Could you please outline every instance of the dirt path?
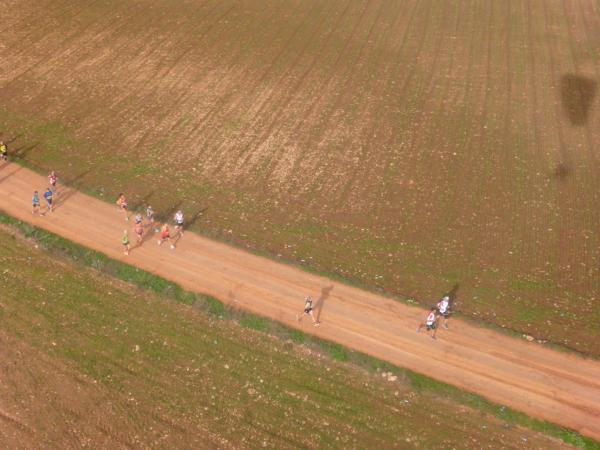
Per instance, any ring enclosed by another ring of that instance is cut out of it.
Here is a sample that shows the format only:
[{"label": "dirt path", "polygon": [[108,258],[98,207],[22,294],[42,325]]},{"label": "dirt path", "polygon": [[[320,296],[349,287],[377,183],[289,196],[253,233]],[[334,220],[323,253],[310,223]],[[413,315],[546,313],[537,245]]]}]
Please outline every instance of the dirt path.
[{"label": "dirt path", "polygon": [[[437,342],[415,330],[425,311],[392,300],[329,280],[201,237],[187,232],[174,252],[166,246],[158,247],[154,239],[150,239],[128,256],[123,256],[120,241],[124,229],[131,226],[113,206],[75,191],[61,191],[64,204],[58,204],[55,212],[44,217],[32,216],[30,209],[31,194],[35,188],[41,193],[47,184],[45,178],[15,164],[0,166],[0,208],[9,214],[104,253],[113,258],[123,260],[176,282],[186,289],[209,294],[224,301],[377,357],[482,395],[493,401],[510,406],[533,416],[574,429],[600,441],[600,363],[547,349],[537,344],[512,338],[453,319],[450,330],[440,330]],[[316,329],[306,319],[299,325],[294,316],[303,308],[303,295],[312,294],[323,325]]]}]

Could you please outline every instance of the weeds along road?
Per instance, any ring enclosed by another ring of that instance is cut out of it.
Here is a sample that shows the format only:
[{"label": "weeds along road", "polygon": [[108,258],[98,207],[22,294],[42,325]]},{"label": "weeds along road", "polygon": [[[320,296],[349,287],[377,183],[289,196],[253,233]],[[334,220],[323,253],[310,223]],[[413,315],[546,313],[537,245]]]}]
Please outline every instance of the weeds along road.
[{"label": "weeds along road", "polygon": [[[509,406],[533,416],[565,426],[600,441],[600,362],[584,359],[575,355],[554,351],[537,344],[510,337],[454,319],[450,320],[450,330],[439,329],[437,342],[415,330],[426,311],[399,302],[284,265],[187,232],[173,252],[167,245],[159,247],[154,236],[124,257],[120,238],[127,227],[132,237],[131,222],[126,222],[114,206],[72,190],[62,188],[55,212],[44,217],[31,215],[31,195],[36,189],[42,194],[47,184],[46,178],[15,164],[5,164],[0,167],[0,209],[15,217],[178,283],[186,289],[208,294],[228,303],[379,358],[479,394],[495,402]],[[315,311],[322,323],[320,328],[313,327],[308,317],[298,324],[295,315],[303,309],[303,297],[310,293],[315,300]]]}]

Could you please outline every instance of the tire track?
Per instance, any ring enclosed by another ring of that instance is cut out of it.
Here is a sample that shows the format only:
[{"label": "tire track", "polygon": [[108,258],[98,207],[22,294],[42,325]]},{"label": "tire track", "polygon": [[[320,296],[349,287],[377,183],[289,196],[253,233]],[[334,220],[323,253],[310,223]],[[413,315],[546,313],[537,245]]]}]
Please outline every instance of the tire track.
[{"label": "tire track", "polygon": [[[405,98],[408,86],[414,74],[414,68],[416,64],[413,59],[413,65],[408,67],[403,65],[406,59],[398,57],[398,61],[392,75],[388,79],[388,83],[387,87],[391,89],[390,85],[397,80],[401,69],[406,69],[405,72],[409,74],[402,82],[397,94],[398,98]],[[430,25],[430,21],[432,5],[430,1],[423,14],[426,19],[424,24],[420,22],[421,28],[421,36],[416,45],[415,54],[419,55],[424,42],[424,38]],[[336,203],[342,203],[349,198],[350,192],[355,181],[352,177],[348,177],[348,179],[345,183],[336,199]],[[415,8],[411,12],[411,18],[406,33],[403,37],[403,43],[398,52],[399,55],[405,48],[406,40],[411,30],[411,26],[417,7],[415,4]],[[389,149],[392,138],[384,146]]]},{"label": "tire track", "polygon": [[[260,96],[259,89],[265,82],[267,78],[274,70],[277,63],[281,60],[300,31],[311,16],[316,8],[314,7],[307,11],[301,22],[295,29],[276,54],[260,77],[247,90],[251,92],[256,92],[256,95],[249,100],[249,104],[252,106],[256,104],[257,100]],[[245,96],[239,96],[239,99],[230,106],[226,111],[222,112],[220,116],[217,113],[222,109],[222,105],[217,104],[206,114],[199,120],[197,125],[190,131],[190,139],[196,142],[196,136],[204,132],[211,124],[218,123],[220,118],[226,114],[239,109],[244,101]],[[213,130],[204,140],[205,144],[203,147],[207,148],[219,132],[218,127],[212,126]],[[282,79],[287,73],[287,71],[275,84],[276,87],[281,83]],[[214,145],[215,148],[219,148],[223,142],[222,140],[221,143]],[[206,152],[204,150],[198,157],[204,156]],[[302,1],[298,5],[298,11],[302,6]],[[232,93],[230,97],[235,97]],[[227,103],[223,102],[223,106]]]},{"label": "tire track", "polygon": [[[318,93],[316,98],[312,100],[309,106],[303,115],[297,120],[297,124],[289,134],[292,136],[301,136],[300,130],[307,124],[311,115],[315,113],[316,108],[328,92],[336,77],[331,70],[330,75],[320,83],[320,87],[316,89]],[[345,40],[345,44],[338,54],[331,67],[338,67],[355,37],[356,33],[366,14],[367,9],[371,4],[371,2],[366,2],[349,35]],[[270,174],[281,157],[285,150],[281,149],[265,159],[258,171],[259,173]],[[348,77],[348,73],[354,69],[357,59],[353,64],[349,65],[344,75],[338,75],[339,78]],[[303,144],[297,145],[301,148],[305,147],[310,139],[310,134],[306,133],[309,137],[305,139]],[[371,30],[372,31],[380,16],[384,4],[382,2],[378,16]],[[369,40],[371,32],[369,32],[361,49],[361,51]],[[304,151],[296,158],[296,161],[300,160],[308,152]],[[296,173],[295,166],[290,172]],[[322,127],[319,127],[318,132],[322,132]],[[283,144],[284,149],[289,140]]]},{"label": "tire track", "polygon": [[[252,154],[248,154],[252,148],[257,148],[269,137],[283,111],[289,104],[306,78],[309,72],[313,69],[320,54],[320,52],[313,56],[308,68],[304,70],[297,81],[289,89],[280,89],[279,85],[285,80],[296,65],[305,57],[306,51],[320,33],[317,30],[327,21],[324,20],[318,24],[317,28],[309,39],[306,39],[305,43],[294,61],[276,86],[273,87],[269,96],[261,105],[255,115],[258,119],[254,123],[250,125],[250,129],[261,130],[259,138],[253,141],[251,140],[228,161],[223,161],[215,167],[215,173],[219,174],[223,171],[226,165],[230,166],[234,165],[238,168],[245,166]],[[337,25],[345,15],[352,4],[352,0],[347,2],[345,7],[333,26],[324,39],[324,43],[318,47],[322,50],[327,45],[332,35],[335,33]],[[280,95],[280,92],[286,92],[283,99],[279,101],[272,101],[272,98]],[[269,124],[265,127],[259,126],[258,123],[261,119]],[[265,111],[271,111],[270,118],[266,119]],[[220,153],[220,146],[216,148],[216,154]],[[227,171],[238,172],[234,168]],[[324,17],[325,20],[330,17]]]},{"label": "tire track", "polygon": [[[306,138],[299,143],[299,147],[309,147],[312,140],[318,146],[325,134],[333,124],[336,112],[340,109],[348,95],[351,91],[350,96],[356,98],[356,93],[351,89],[360,72],[356,68],[361,59],[365,58],[365,51],[372,39],[372,35],[381,19],[386,3],[382,2],[376,17],[361,45],[354,60],[348,66],[345,76],[345,80],[331,106],[323,115],[322,123],[317,126],[315,134],[307,134]],[[307,186],[308,190],[305,195],[309,198],[315,198],[313,196],[318,188],[329,185],[329,191],[334,193],[339,181],[332,184],[324,182],[324,178],[330,173],[332,163],[339,163],[340,156],[335,155],[321,161],[311,184]],[[387,43],[394,35],[389,31],[393,29],[403,10],[396,6],[396,15],[382,34],[387,36],[386,40],[380,44],[382,53],[387,49]],[[305,151],[300,154],[292,166],[291,173],[299,173],[305,171],[302,167],[309,153]],[[301,182],[292,179],[288,181],[289,187],[287,192],[288,196],[300,191]],[[369,89],[365,87],[358,103],[362,104]],[[356,25],[357,27],[362,21],[365,14],[364,11]],[[348,45],[355,34],[356,30],[353,30],[352,36],[348,40]],[[328,88],[328,86],[321,91],[323,96]],[[299,132],[301,122],[298,128],[293,134]],[[313,106],[318,105],[314,102]]]}]

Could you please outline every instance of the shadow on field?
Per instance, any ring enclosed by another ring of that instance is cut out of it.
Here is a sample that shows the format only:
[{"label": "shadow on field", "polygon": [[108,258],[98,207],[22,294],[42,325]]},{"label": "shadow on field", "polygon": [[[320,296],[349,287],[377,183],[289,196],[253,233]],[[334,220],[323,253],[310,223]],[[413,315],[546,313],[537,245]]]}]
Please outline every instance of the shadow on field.
[{"label": "shadow on field", "polygon": [[9,140],[4,141],[5,143],[5,144],[9,145],[16,141],[22,137],[23,137],[23,134],[21,133],[16,135]]},{"label": "shadow on field", "polygon": [[186,224],[184,228],[186,229],[196,224],[198,220],[209,208],[208,206],[205,207],[200,209],[190,216],[189,221],[186,217]]},{"label": "shadow on field", "polygon": [[131,203],[131,210],[134,211],[140,211],[143,216],[145,212],[147,207],[151,204],[150,200],[153,196],[155,194],[156,190],[155,189],[150,191],[142,197],[135,201]]},{"label": "shadow on field", "polygon": [[566,163],[562,162],[559,162],[553,171],[552,176],[554,178],[563,181],[567,178],[571,171],[569,167]]},{"label": "shadow on field", "polygon": [[176,203],[166,210],[162,210],[157,212],[156,216],[159,222],[167,223],[172,220],[175,213],[180,209],[181,209],[181,205],[183,204],[183,200],[181,200]]},{"label": "shadow on field", "polygon": [[563,109],[571,124],[575,126],[582,126],[586,124],[589,117],[589,113],[597,91],[597,82],[593,79],[578,75],[572,74],[567,74],[561,77],[561,96]]},{"label": "shadow on field", "polygon": [[28,145],[23,145],[13,150],[12,153],[9,149],[9,157],[12,156],[15,158],[23,160],[31,151],[39,145],[40,144],[36,142],[36,143]]},{"label": "shadow on field", "polygon": [[457,282],[450,291],[445,294],[449,297],[449,306],[450,310],[454,310],[454,306],[457,294],[459,288],[459,284]]},{"label": "shadow on field", "polygon": [[331,286],[324,287],[322,288],[321,293],[319,297],[315,303],[314,309],[316,310],[316,321],[318,322],[320,321],[321,313],[325,303],[325,301],[329,296],[334,287],[333,285],[329,285]]}]

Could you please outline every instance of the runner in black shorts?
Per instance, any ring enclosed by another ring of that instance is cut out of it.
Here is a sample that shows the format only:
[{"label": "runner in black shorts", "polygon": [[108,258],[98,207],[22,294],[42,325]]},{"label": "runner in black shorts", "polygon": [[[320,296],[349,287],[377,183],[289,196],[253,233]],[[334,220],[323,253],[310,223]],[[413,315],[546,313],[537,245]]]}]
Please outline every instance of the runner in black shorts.
[{"label": "runner in black shorts", "polygon": [[296,315],[297,320],[300,321],[304,315],[309,315],[311,318],[313,322],[314,326],[319,326],[320,322],[315,319],[313,312],[313,301],[311,296],[310,295],[305,298],[305,303],[304,310],[302,314],[303,315]]},{"label": "runner in black shorts", "polygon": [[450,306],[450,297],[446,294],[437,305],[437,309],[440,316],[442,316],[444,320],[443,325],[445,329],[448,329],[448,323],[447,325],[448,317],[449,317],[451,313]]},{"label": "runner in black shorts", "polygon": [[8,161],[8,153],[6,144],[3,143],[5,142],[0,141],[0,160],[7,161]]},{"label": "runner in black shorts", "polygon": [[40,209],[40,203],[38,191],[34,191],[32,198],[32,214],[36,214]]},{"label": "runner in black shorts", "polygon": [[53,210],[53,205],[52,207],[53,199],[53,194],[50,188],[47,188],[46,192],[44,194],[44,198],[47,204],[47,211],[45,212],[52,212]]},{"label": "runner in black shorts", "polygon": [[431,338],[436,340],[437,324],[437,307],[431,307],[430,311],[424,323],[420,323],[417,329],[417,332],[420,332],[423,326],[427,326],[426,327],[427,332],[432,331]]},{"label": "runner in black shorts", "polygon": [[175,224],[175,230],[178,232],[180,236],[183,236],[184,218],[184,216],[181,210],[178,210],[175,214],[174,218]]}]

